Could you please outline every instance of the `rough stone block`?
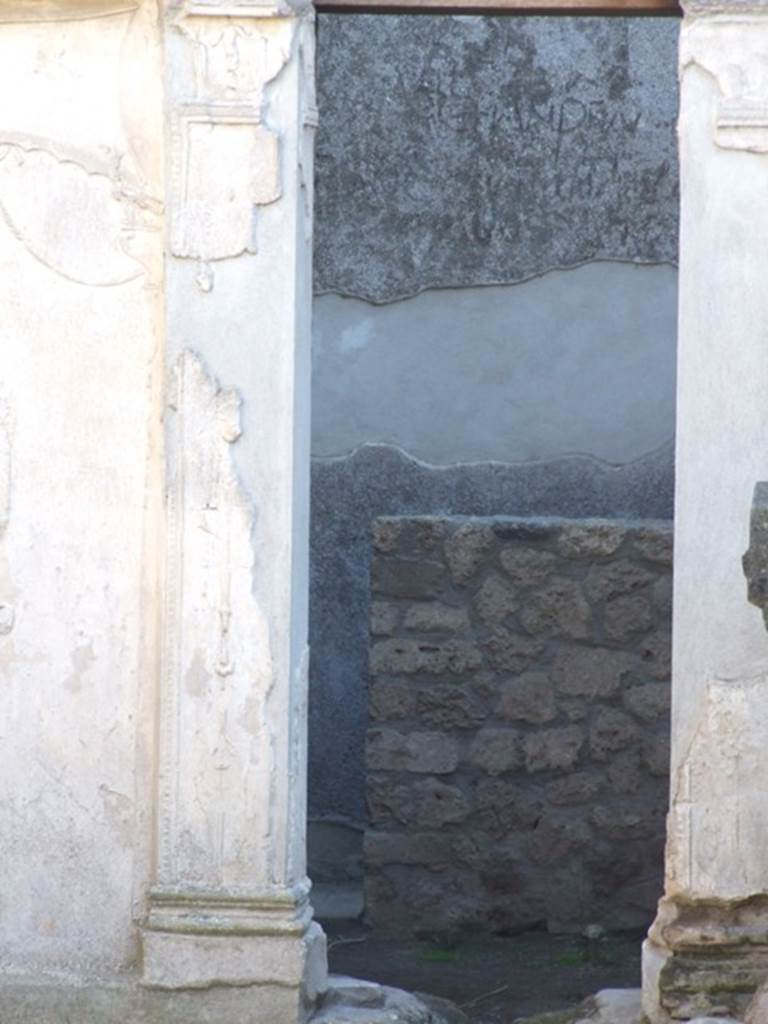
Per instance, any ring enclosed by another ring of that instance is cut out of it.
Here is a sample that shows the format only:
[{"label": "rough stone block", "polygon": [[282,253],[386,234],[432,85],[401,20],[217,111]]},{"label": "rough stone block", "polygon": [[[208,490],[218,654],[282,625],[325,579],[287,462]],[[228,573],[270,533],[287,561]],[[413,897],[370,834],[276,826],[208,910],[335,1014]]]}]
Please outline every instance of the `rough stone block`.
[{"label": "rough stone block", "polygon": [[623,802],[611,804],[599,804],[592,809],[591,819],[599,835],[618,840],[648,838],[658,834],[663,834],[664,828],[663,816],[647,803],[631,806]]},{"label": "rough stone block", "polygon": [[599,760],[605,760],[612,753],[624,748],[637,738],[638,730],[632,719],[623,712],[617,709],[602,706],[598,711],[591,725],[589,733],[589,745],[592,756]]},{"label": "rough stone block", "polygon": [[583,696],[593,700],[611,696],[619,690],[623,674],[631,667],[632,661],[626,654],[595,647],[572,647],[565,650],[556,657],[552,674],[560,693],[569,696]]},{"label": "rough stone block", "polygon": [[593,566],[588,572],[585,585],[586,592],[593,601],[605,601],[645,586],[655,579],[654,574],[641,566],[628,560],[619,560],[608,564]]},{"label": "rough stone block", "polygon": [[491,545],[493,540],[493,533],[487,525],[469,523],[459,527],[445,542],[445,553],[451,576],[454,582],[460,585],[465,584],[475,575]]},{"label": "rough stone block", "polygon": [[397,605],[389,602],[381,601],[374,601],[371,606],[370,621],[370,631],[373,636],[391,636],[395,632],[399,619],[399,609]]},{"label": "rough stone block", "polygon": [[590,609],[577,583],[569,579],[559,578],[551,581],[528,598],[521,614],[521,621],[525,629],[531,634],[549,637],[559,636],[576,639],[585,638],[589,632]]},{"label": "rough stone block", "polygon": [[668,732],[650,737],[644,741],[642,757],[643,763],[650,774],[655,777],[665,778],[669,775],[670,765],[670,740]]},{"label": "rough stone block", "polygon": [[374,721],[383,721],[400,720],[410,717],[416,708],[417,702],[412,686],[402,681],[379,680],[372,683],[369,693],[369,706],[371,717]]},{"label": "rough stone block", "polygon": [[552,575],[557,563],[555,556],[551,553],[533,548],[522,548],[515,546],[502,547],[499,557],[503,569],[512,582],[522,587],[528,587],[540,585]]},{"label": "rough stone block", "polygon": [[410,639],[393,638],[376,642],[371,649],[370,666],[372,673],[378,673],[395,675],[424,674],[432,675],[451,674],[461,674],[479,668],[482,663],[482,656],[479,650],[471,644],[452,641],[440,643]]},{"label": "rough stone block", "polygon": [[661,682],[652,682],[626,689],[623,694],[623,702],[626,709],[636,716],[645,721],[653,721],[669,712],[671,697],[671,690],[669,684]]},{"label": "rough stone block", "polygon": [[548,801],[552,804],[560,806],[579,805],[591,802],[602,789],[602,781],[598,775],[591,772],[581,771],[553,781],[547,784],[545,791]]},{"label": "rough stone block", "polygon": [[508,680],[503,686],[497,712],[503,717],[511,721],[522,721],[534,724],[542,724],[552,720],[557,714],[553,684],[547,673],[531,671]]},{"label": "rough stone block", "polygon": [[374,520],[372,527],[372,544],[375,552],[388,553],[396,549],[399,536],[403,526],[403,521],[398,518],[381,518]]},{"label": "rough stone block", "polygon": [[527,735],[523,741],[526,770],[531,773],[550,770],[571,770],[577,762],[585,739],[583,727],[574,724]]},{"label": "rough stone block", "polygon": [[492,627],[504,622],[505,619],[519,608],[519,600],[514,590],[496,574],[491,574],[485,580],[475,596],[475,603],[479,617],[487,626]]},{"label": "rough stone block", "polygon": [[491,775],[499,775],[519,767],[522,762],[519,733],[511,729],[482,729],[477,735],[471,747],[470,758],[472,763]]},{"label": "rough stone block", "polygon": [[458,763],[458,753],[456,743],[452,738],[436,732],[416,732],[404,734],[391,729],[369,729],[366,746],[366,762],[370,771],[406,771],[420,773],[446,774],[454,771]]},{"label": "rough stone block", "polygon": [[484,646],[494,667],[498,670],[519,673],[531,666],[544,650],[544,645],[538,640],[512,632],[502,627],[497,628]]},{"label": "rough stone block", "polygon": [[640,752],[636,749],[631,749],[619,753],[609,761],[606,771],[606,778],[611,791],[615,794],[619,795],[636,793],[642,784],[644,777],[644,772]]},{"label": "rough stone block", "polygon": [[648,599],[640,595],[630,595],[616,598],[605,605],[603,612],[604,631],[607,638],[612,641],[623,642],[638,634],[647,632],[653,626],[653,613],[651,605]]},{"label": "rough stone block", "polygon": [[669,630],[658,630],[643,638],[639,647],[644,671],[655,679],[669,679],[671,674],[671,634]]},{"label": "rough stone block", "polygon": [[652,529],[638,529],[632,532],[632,543],[635,549],[641,557],[649,561],[654,562],[666,567],[671,567],[673,563],[673,533],[670,527],[660,525]]},{"label": "rough stone block", "polygon": [[541,816],[543,805],[541,797],[537,792],[516,782],[495,778],[487,778],[479,780],[475,789],[475,799],[477,810],[477,818],[482,828],[497,839],[516,829],[533,827]]},{"label": "rough stone block", "polygon": [[420,686],[415,696],[416,712],[419,722],[436,729],[447,730],[459,729],[463,730],[476,728],[484,722],[488,715],[487,698],[483,695],[481,687],[473,678],[472,682],[460,685],[440,684],[428,687]]},{"label": "rough stone block", "polygon": [[404,622],[404,629],[421,632],[452,633],[466,633],[469,628],[469,618],[465,609],[452,607],[436,602],[412,604],[406,611]]},{"label": "rough stone block", "polygon": [[470,812],[471,806],[461,789],[455,786],[447,785],[435,779],[426,779],[413,787],[409,819],[417,826],[438,829],[447,824],[454,824],[465,820]]},{"label": "rough stone block", "polygon": [[562,527],[558,541],[558,552],[567,558],[580,559],[600,558],[609,556],[615,553],[624,541],[626,534],[626,529],[615,523],[588,521],[584,523],[571,523]]}]

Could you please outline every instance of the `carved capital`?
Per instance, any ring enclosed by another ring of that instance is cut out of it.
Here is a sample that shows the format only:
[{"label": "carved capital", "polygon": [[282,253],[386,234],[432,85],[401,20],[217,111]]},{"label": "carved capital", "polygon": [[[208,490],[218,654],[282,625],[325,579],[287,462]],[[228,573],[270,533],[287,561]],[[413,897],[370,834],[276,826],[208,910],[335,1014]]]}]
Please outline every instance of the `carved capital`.
[{"label": "carved capital", "polygon": [[722,148],[764,153],[768,152],[768,16],[768,0],[739,0],[733,3],[724,3],[720,0],[695,0],[685,6],[688,14],[707,14],[713,17],[686,19],[681,35],[680,52],[681,71],[696,65],[717,80],[721,96],[716,115],[715,142]]},{"label": "carved capital", "polygon": [[311,0],[238,0],[171,0],[169,7],[171,11],[183,16],[258,18],[291,17],[314,14]]}]

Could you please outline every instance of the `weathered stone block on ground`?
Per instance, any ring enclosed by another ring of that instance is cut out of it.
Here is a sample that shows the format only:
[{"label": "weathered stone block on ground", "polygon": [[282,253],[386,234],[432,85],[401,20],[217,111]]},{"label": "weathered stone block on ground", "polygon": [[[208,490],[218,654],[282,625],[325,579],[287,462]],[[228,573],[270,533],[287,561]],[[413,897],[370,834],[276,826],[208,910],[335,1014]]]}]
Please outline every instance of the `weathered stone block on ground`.
[{"label": "weathered stone block on ground", "polygon": [[[435,935],[466,927],[501,932],[542,924],[557,929],[579,929],[596,922],[610,929],[648,925],[661,887],[668,767],[671,528],[664,523],[499,519],[430,518],[379,519],[375,525],[368,753],[368,800],[371,824],[365,847],[368,920],[380,930]],[[426,584],[418,577],[423,562]]]}]

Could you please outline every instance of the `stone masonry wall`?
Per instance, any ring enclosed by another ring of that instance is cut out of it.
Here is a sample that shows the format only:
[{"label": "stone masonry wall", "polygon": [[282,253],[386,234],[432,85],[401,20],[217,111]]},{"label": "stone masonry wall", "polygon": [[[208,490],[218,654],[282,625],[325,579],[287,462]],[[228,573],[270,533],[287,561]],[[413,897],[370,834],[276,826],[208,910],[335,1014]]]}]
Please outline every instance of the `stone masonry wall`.
[{"label": "stone masonry wall", "polygon": [[365,839],[366,901],[368,922],[385,931],[440,936],[469,928],[504,933],[545,924],[551,930],[576,930],[595,923],[611,929],[647,926],[662,888],[664,821],[668,799],[668,759],[672,533],[669,524],[566,520],[397,518],[381,518],[374,522],[370,666],[370,726],[367,738],[367,795],[370,823]]}]

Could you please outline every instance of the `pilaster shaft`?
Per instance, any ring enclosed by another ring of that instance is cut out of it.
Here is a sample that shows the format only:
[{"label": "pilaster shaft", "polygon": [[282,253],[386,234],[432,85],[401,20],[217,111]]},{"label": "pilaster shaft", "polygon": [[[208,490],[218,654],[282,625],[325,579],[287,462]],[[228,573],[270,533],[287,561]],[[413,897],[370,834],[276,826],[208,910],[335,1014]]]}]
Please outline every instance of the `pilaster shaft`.
[{"label": "pilaster shaft", "polygon": [[652,1024],[709,1015],[741,1013],[758,981],[768,973],[768,806],[762,781],[768,773],[768,651],[759,612],[749,605],[740,559],[748,544],[749,511],[754,483],[768,477],[768,288],[768,10],[763,2],[688,2],[680,40],[681,104],[679,125],[681,189],[680,287],[671,793],[664,896],[644,950],[644,1003]]},{"label": "pilaster shaft", "polygon": [[157,865],[144,939],[144,984],[156,988],[199,988],[220,983],[274,992],[257,1019],[282,1024],[302,1017],[324,982],[323,934],[312,924],[304,862],[306,759],[309,365],[311,293],[312,133],[316,118],[313,91],[313,25],[310,15],[279,3],[267,5],[239,0],[189,0],[167,5],[165,35],[167,124],[166,395],[166,469],[167,503],[160,695]]}]

